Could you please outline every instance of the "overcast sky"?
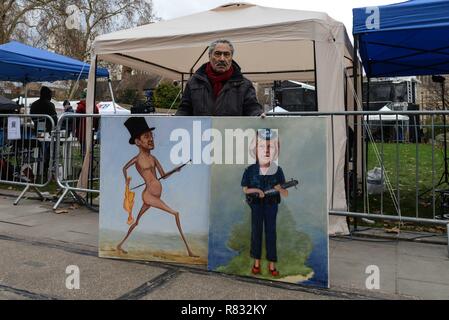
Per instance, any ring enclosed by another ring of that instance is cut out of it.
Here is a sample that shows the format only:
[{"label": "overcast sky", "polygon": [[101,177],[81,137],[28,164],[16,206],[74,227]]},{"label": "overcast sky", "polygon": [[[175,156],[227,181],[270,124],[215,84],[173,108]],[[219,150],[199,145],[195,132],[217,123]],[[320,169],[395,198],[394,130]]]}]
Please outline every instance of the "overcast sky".
[{"label": "overcast sky", "polygon": [[[352,8],[390,4],[404,1],[398,0],[345,0],[341,1],[321,0],[248,0],[239,2],[248,2],[268,7],[272,7],[289,9],[304,10],[319,11],[328,13],[333,19],[343,22],[346,26],[348,34],[352,35]],[[154,7],[157,15],[165,20],[211,9],[221,5],[233,2],[238,2],[240,1],[224,0],[153,0]]]}]

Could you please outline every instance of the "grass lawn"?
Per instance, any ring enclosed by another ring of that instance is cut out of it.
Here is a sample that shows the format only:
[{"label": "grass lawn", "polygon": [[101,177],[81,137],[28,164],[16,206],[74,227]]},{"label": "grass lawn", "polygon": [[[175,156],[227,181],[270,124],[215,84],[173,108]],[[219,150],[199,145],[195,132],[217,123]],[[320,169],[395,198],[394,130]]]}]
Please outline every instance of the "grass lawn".
[{"label": "grass lawn", "polygon": [[[375,143],[382,158],[382,147],[383,149],[383,159],[386,172],[390,180],[394,193],[398,196],[397,186],[399,185],[399,203],[402,215],[407,216],[426,218],[434,218],[434,212],[433,202],[435,201],[435,215],[441,214],[440,209],[440,199],[437,192],[434,196],[431,188],[438,183],[444,170],[443,151],[441,146],[434,145],[434,159],[432,160],[432,144],[410,144],[402,143],[398,144],[392,143]],[[381,195],[369,195],[368,199],[369,205],[369,212],[378,214],[380,213],[398,215],[391,196],[387,189],[384,191],[382,200]],[[381,166],[375,155],[374,148],[374,144],[370,142],[369,147],[368,165],[367,171]],[[443,184],[436,189],[448,189],[449,185]],[[363,210],[363,201],[359,198],[359,210]],[[383,201],[383,210],[381,210],[381,205]],[[416,172],[418,169],[418,177]]]}]

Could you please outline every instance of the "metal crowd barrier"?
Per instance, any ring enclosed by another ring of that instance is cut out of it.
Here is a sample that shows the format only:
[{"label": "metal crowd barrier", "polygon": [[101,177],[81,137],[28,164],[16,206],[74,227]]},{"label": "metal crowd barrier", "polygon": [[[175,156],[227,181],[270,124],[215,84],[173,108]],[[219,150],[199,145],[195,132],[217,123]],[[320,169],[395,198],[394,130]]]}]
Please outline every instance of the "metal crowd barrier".
[{"label": "metal crowd barrier", "polygon": [[[56,126],[55,137],[55,152],[56,180],[58,185],[61,189],[61,194],[52,209],[57,209],[66,196],[70,195],[78,202],[82,202],[87,205],[92,204],[93,196],[100,194],[100,158],[101,136],[101,116],[98,114],[87,114],[65,113],[60,118]],[[93,146],[89,152],[88,144],[84,138],[85,129],[84,131],[86,121],[92,121],[92,132],[90,145]],[[81,183],[80,178],[83,169],[88,171],[85,172],[84,187]],[[128,116],[116,115],[113,117],[121,117],[125,120]],[[153,115],[156,116],[168,116],[166,115]]]},{"label": "metal crowd barrier", "polygon": [[[306,112],[272,113],[267,116],[324,116],[330,118],[332,149],[336,146],[334,132],[343,124],[349,141],[346,145],[344,165],[346,208],[332,205],[329,214],[354,218],[356,222],[361,218],[370,220],[395,221],[402,223],[422,224],[438,226],[443,226],[449,234],[449,164],[448,152],[449,133],[446,133],[445,117],[449,116],[449,111],[415,111],[365,112],[336,112],[332,113]],[[338,166],[335,148],[329,158],[334,167]],[[332,195],[336,189],[333,181]]]},{"label": "metal crowd barrier", "polygon": [[[97,114],[93,115],[71,113],[64,113],[58,121],[55,134],[56,162],[55,160],[56,181],[62,192],[53,208],[56,210],[67,195],[71,195],[75,200],[84,202],[86,204],[92,204],[92,198],[93,194],[99,194],[100,168],[100,115]],[[88,120],[92,123],[92,132],[90,141],[86,141],[85,134]],[[80,178],[84,169],[85,179]]]},{"label": "metal crowd barrier", "polygon": [[17,205],[27,191],[31,188],[38,194],[41,199],[46,199],[38,188],[44,188],[49,184],[52,178],[53,158],[53,154],[54,146],[52,137],[52,133],[55,125],[53,119],[47,115],[32,115],[0,114],[0,184],[4,184],[14,186],[23,186],[24,188],[18,198],[14,201],[14,205]]},{"label": "metal crowd barrier", "polygon": [[[348,141],[344,145],[344,191],[345,205],[331,203],[329,214],[334,215],[373,220],[390,221],[398,221],[404,223],[427,224],[448,228],[449,220],[449,182],[448,147],[449,133],[445,137],[445,117],[449,116],[449,111],[417,111],[369,112],[296,112],[267,114],[267,116],[323,116],[329,119],[330,128],[329,135],[332,150],[329,160],[334,168],[340,166],[339,160],[336,155],[342,139],[336,136],[335,132],[343,130]],[[63,192],[54,208],[58,207],[63,199],[69,194],[78,199],[80,194],[99,194],[100,160],[100,115],[64,114],[58,122],[55,132],[55,171],[57,183]],[[2,182],[24,185],[26,188],[46,186],[50,177],[40,175],[31,182],[17,181],[18,178],[2,179]],[[16,150],[21,150],[24,155],[31,154],[31,146],[24,148],[13,147],[16,142],[8,140],[7,148],[3,152],[2,160],[12,154],[15,159],[20,155]],[[90,153],[82,132],[85,121],[93,121]],[[35,164],[35,159],[29,156],[25,160],[13,161],[14,170],[24,163]],[[80,175],[83,169],[88,170],[84,185],[80,184]],[[379,168],[377,180],[368,175],[375,167]],[[336,182],[333,176],[331,199],[334,195]],[[27,139],[22,138],[22,145],[29,143]],[[24,138],[27,130],[22,128]],[[28,116],[19,116],[22,120]],[[49,141],[50,149],[54,146]],[[6,127],[5,119],[2,127]]]}]

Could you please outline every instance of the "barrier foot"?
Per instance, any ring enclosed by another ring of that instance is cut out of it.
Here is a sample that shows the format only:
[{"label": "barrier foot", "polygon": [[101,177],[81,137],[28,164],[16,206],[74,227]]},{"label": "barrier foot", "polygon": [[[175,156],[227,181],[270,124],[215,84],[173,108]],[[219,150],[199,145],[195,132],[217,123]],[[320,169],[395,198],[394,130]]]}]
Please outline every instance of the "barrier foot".
[{"label": "barrier foot", "polygon": [[69,190],[68,188],[65,188],[62,194],[58,199],[58,200],[54,206],[53,205],[53,210],[56,210],[64,199],[67,194]]},{"label": "barrier foot", "polygon": [[69,193],[70,195],[75,202],[79,202],[79,199],[77,197],[75,192],[71,190],[70,191]]},{"label": "barrier foot", "polygon": [[30,187],[30,185],[26,185],[26,186],[19,196],[18,197],[14,202],[14,203],[12,204],[17,205],[21,199],[29,189]]},{"label": "barrier foot", "polygon": [[37,194],[42,200],[45,200],[45,198],[43,194],[41,193],[37,187],[33,187],[34,190]]}]

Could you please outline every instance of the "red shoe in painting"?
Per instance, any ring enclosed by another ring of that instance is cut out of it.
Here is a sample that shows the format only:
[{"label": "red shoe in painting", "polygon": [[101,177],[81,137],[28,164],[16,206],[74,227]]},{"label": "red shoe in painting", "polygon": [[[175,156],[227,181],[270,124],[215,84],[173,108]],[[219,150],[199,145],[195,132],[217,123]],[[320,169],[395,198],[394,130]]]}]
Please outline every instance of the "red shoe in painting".
[{"label": "red shoe in painting", "polygon": [[252,274],[253,274],[255,275],[260,274],[261,270],[260,271],[260,266],[258,267],[257,268],[254,264],[251,270]]},{"label": "red shoe in painting", "polygon": [[269,271],[273,277],[278,277],[280,274],[278,270],[276,268],[272,269],[269,268]]}]

